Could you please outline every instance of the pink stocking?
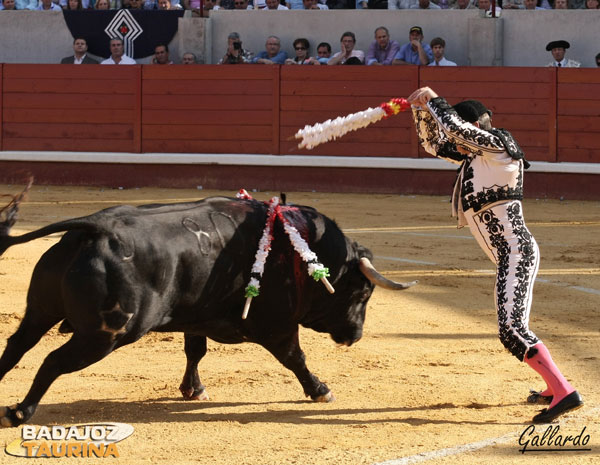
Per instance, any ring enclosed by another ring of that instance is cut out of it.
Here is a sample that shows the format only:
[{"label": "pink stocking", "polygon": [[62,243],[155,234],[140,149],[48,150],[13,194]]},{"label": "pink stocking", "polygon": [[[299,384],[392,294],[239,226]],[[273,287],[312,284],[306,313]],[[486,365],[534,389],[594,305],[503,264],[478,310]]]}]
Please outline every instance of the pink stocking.
[{"label": "pink stocking", "polygon": [[[549,388],[544,393],[544,395],[554,395],[549,408],[551,408],[575,390],[562,374],[554,362],[546,346],[542,343],[538,343],[532,348],[528,352],[525,358],[525,362],[543,378]],[[535,352],[530,358],[528,354]]]}]

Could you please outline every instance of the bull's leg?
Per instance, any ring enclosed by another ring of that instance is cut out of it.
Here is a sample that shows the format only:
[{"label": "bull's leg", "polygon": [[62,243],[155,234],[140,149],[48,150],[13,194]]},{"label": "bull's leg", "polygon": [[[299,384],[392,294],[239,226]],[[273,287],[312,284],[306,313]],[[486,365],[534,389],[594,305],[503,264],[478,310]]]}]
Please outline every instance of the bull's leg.
[{"label": "bull's leg", "polygon": [[289,338],[281,340],[277,344],[269,343],[263,344],[265,348],[275,356],[283,365],[294,373],[304,389],[305,396],[310,396],[312,400],[319,402],[330,402],[335,399],[328,387],[309,371],[305,363],[306,357],[299,344],[298,332]]},{"label": "bull's leg", "polygon": [[182,382],[179,388],[185,400],[208,400],[209,396],[200,380],[198,372],[198,364],[207,352],[207,338],[203,336],[199,336],[185,333],[184,338],[184,348],[187,360],[186,367]]},{"label": "bull's leg", "polygon": [[115,346],[114,338],[101,333],[80,335],[75,333],[69,341],[48,355],[39,370],[27,395],[23,401],[15,406],[0,408],[0,425],[5,426],[17,426],[29,420],[34,413],[41,399],[51,385],[60,375],[80,370],[100,360],[112,351]]},{"label": "bull's leg", "polygon": [[0,380],[17,364],[26,352],[36,345],[45,333],[60,320],[60,318],[44,314],[40,312],[35,312],[28,308],[22,321],[16,332],[7,340],[7,344],[0,360]]}]

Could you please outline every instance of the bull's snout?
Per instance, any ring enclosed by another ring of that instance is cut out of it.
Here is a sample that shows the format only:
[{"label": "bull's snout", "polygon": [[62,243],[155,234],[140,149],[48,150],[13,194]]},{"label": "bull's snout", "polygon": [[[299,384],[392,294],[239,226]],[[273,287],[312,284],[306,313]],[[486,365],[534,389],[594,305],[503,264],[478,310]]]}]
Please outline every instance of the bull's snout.
[{"label": "bull's snout", "polygon": [[343,335],[332,335],[333,340],[340,346],[345,346],[349,347],[353,344],[359,341],[362,337],[362,329],[359,328],[354,330],[350,333],[346,333]]}]

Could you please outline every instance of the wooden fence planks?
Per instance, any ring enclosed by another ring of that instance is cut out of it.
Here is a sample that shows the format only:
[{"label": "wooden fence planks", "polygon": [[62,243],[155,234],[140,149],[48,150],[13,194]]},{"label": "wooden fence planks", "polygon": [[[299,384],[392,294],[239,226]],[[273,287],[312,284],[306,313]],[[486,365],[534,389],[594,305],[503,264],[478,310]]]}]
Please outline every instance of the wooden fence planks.
[{"label": "wooden fence planks", "polygon": [[493,125],[511,130],[531,161],[600,162],[600,76],[595,69],[460,67],[272,66],[100,66],[0,64],[0,150],[19,150],[208,153],[249,153],[384,157],[430,157],[419,148],[410,112],[399,114],[310,151],[297,149],[297,141],[290,139],[300,128],[378,105],[394,97],[406,97],[416,88],[429,85],[452,104],[468,98],[481,99],[493,112]]},{"label": "wooden fence planks", "polygon": [[452,69],[435,67],[422,67],[420,75],[421,85],[427,85],[446,98],[451,105],[466,99],[479,99],[493,112],[493,126],[506,128],[513,133],[529,159],[539,161],[554,161],[556,157],[554,139],[553,124],[550,120],[553,108],[551,103],[555,90],[554,84],[555,70],[551,68],[473,67],[452,67]]},{"label": "wooden fence planks", "polygon": [[167,151],[176,152],[255,153],[274,153],[273,134],[277,129],[274,118],[280,109],[274,107],[274,90],[277,84],[273,67],[259,66],[227,66],[208,65],[192,67],[180,66],[168,68],[147,66],[143,70],[142,103],[142,152]]},{"label": "wooden fence planks", "polygon": [[591,69],[565,69],[557,70],[557,117],[557,161],[572,162],[598,162],[600,158],[600,76],[597,70]]},{"label": "wooden fence planks", "polygon": [[139,111],[140,66],[129,66],[22,65],[4,64],[3,69],[3,89],[2,94],[3,122],[2,133],[4,150],[87,151],[114,151],[137,152],[140,144],[136,140]]},{"label": "wooden fence planks", "polygon": [[411,129],[412,123],[409,114],[400,115],[377,123],[365,129],[351,133],[338,141],[334,141],[309,151],[297,149],[297,142],[287,140],[305,126],[375,107],[393,98],[406,96],[416,88],[418,81],[418,67],[386,67],[386,73],[376,67],[337,66],[325,67],[289,67],[282,67],[281,76],[281,132],[280,137],[282,154],[287,153],[345,156],[409,157],[416,155]]}]

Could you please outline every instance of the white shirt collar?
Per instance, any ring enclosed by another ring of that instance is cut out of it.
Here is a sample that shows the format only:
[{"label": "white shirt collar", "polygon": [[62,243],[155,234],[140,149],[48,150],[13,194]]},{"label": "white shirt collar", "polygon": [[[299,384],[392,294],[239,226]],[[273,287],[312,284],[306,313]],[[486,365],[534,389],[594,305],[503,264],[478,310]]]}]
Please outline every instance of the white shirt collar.
[{"label": "white shirt collar", "polygon": [[85,52],[79,60],[75,55],[74,58],[74,64],[82,64],[82,63],[86,56]]}]

